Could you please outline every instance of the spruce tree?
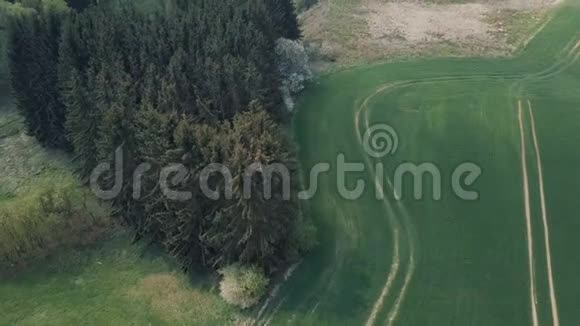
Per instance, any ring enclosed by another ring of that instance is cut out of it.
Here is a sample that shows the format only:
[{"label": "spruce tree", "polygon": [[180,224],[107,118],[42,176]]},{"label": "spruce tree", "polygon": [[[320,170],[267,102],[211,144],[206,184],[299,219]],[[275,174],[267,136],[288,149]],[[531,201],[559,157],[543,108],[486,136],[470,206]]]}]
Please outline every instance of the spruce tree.
[{"label": "spruce tree", "polygon": [[273,10],[274,20],[275,24],[280,27],[280,35],[285,38],[295,40],[301,38],[301,33],[297,17],[295,5],[293,0],[269,0],[274,2],[275,6]]},{"label": "spruce tree", "polygon": [[59,45],[61,33],[61,25],[66,13],[48,8],[14,18],[10,26],[9,55],[12,89],[14,90],[18,108],[25,119],[29,133],[37,138],[42,144],[59,148],[68,149],[68,145],[65,133],[65,109],[61,99],[58,79]]},{"label": "spruce tree", "polygon": [[84,80],[78,71],[73,70],[70,75],[62,90],[65,104],[67,109],[66,116],[66,128],[68,139],[72,146],[75,154],[75,158],[79,161],[81,176],[85,178],[89,176],[91,172],[97,165],[98,159],[96,141],[98,139],[101,116],[91,99]]},{"label": "spruce tree", "polygon": [[[280,265],[288,258],[280,248],[287,248],[290,239],[288,230],[292,229],[293,219],[297,216],[298,208],[296,201],[296,185],[291,185],[295,171],[291,148],[277,125],[258,103],[253,103],[249,111],[238,115],[231,123],[226,123],[224,129],[228,130],[222,148],[225,164],[233,174],[234,197],[223,201],[212,217],[210,227],[204,235],[204,241],[217,252],[212,264],[222,266],[235,262],[264,264],[269,267]],[[268,175],[268,169],[277,166],[283,169]],[[255,166],[255,170],[251,169],[253,164],[260,164]],[[271,189],[271,197],[266,193]]]}]

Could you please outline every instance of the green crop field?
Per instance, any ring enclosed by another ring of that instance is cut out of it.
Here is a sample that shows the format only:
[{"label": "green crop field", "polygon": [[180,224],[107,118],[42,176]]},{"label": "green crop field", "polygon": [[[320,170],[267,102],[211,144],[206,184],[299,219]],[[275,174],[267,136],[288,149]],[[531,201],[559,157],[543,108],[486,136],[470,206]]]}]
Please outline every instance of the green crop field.
[{"label": "green crop field", "polygon": [[[367,66],[327,76],[310,87],[303,99],[294,125],[304,171],[321,162],[331,162],[331,171],[320,178],[318,194],[311,200],[312,212],[319,224],[321,246],[295,269],[292,275],[256,313],[261,324],[329,325],[576,325],[580,319],[578,302],[580,261],[575,250],[580,247],[576,193],[580,186],[580,134],[577,127],[580,120],[580,11],[580,1],[572,0],[563,3],[551,22],[515,57],[507,59],[434,59]],[[434,164],[441,171],[442,189],[441,200],[432,199],[433,179],[425,178],[424,199],[413,199],[412,179],[404,178],[402,193],[394,192],[391,186],[397,167],[406,162]],[[369,128],[386,123],[396,131],[399,143],[396,153],[379,159],[367,155],[364,136]],[[363,162],[366,171],[349,174],[347,185],[354,190],[356,180],[364,180],[367,188],[360,199],[344,200],[337,190],[337,157],[342,153],[348,162]],[[452,172],[465,161],[481,167],[482,174],[470,188],[480,193],[477,200],[462,200],[452,192]],[[386,196],[382,201],[376,198],[377,180],[383,180]],[[377,172],[376,163],[382,163],[386,170],[382,179]]]}]

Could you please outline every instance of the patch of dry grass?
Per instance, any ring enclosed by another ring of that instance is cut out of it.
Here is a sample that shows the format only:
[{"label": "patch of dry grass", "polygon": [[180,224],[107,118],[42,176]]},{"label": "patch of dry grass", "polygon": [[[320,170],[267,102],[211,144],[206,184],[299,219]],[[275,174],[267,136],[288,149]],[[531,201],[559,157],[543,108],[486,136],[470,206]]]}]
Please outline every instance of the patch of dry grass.
[{"label": "patch of dry grass", "polygon": [[503,56],[508,55],[525,45],[527,40],[548,20],[554,0],[506,1],[455,1],[451,0],[431,1],[333,0],[321,0],[319,4],[308,10],[300,16],[304,32],[304,39],[311,55],[314,71],[327,72],[337,68],[384,60],[424,56]]},{"label": "patch of dry grass", "polygon": [[[36,186],[37,181],[45,179],[46,176],[54,176],[55,181],[62,176],[71,175],[70,171],[72,167],[69,162],[69,158],[64,153],[48,150],[41,147],[34,138],[24,134],[18,126],[18,120],[12,123],[8,122],[5,132],[12,135],[0,140],[0,179],[0,193],[12,193],[16,195],[25,193]],[[18,119],[17,115],[10,115],[6,120]]]},{"label": "patch of dry grass", "polygon": [[526,10],[503,9],[495,11],[487,16],[487,22],[494,26],[493,33],[496,38],[501,40],[509,46],[511,51],[516,50],[526,45],[529,40],[551,19],[551,12],[548,10]]},{"label": "patch of dry grass", "polygon": [[225,305],[218,295],[212,292],[204,291],[187,286],[187,281],[185,276],[175,273],[158,273],[145,276],[138,284],[129,290],[127,294],[131,300],[137,300],[142,301],[150,306],[154,313],[168,323],[175,325],[206,325],[219,324],[224,322],[224,316],[231,315],[231,309]]},{"label": "patch of dry grass", "polygon": [[[223,302],[211,287],[214,283],[204,275],[196,274],[186,276],[160,248],[149,246],[143,241],[135,244],[131,242],[132,231],[119,229],[101,240],[88,245],[62,248],[41,260],[32,262],[25,271],[4,274],[0,271],[0,325],[24,326],[29,325],[57,326],[66,325],[200,325],[233,325],[239,316],[238,312]],[[190,282],[189,277],[195,278],[195,283]]]}]

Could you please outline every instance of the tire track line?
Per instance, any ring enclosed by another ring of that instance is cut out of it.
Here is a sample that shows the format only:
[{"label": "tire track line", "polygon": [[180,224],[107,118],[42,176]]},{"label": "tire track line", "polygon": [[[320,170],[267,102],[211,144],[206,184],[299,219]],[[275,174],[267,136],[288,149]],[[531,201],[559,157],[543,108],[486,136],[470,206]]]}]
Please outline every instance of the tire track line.
[{"label": "tire track line", "polygon": [[390,290],[396,278],[396,276],[400,267],[399,250],[399,231],[394,232],[395,243],[395,247],[394,251],[398,253],[393,259],[394,262],[392,266],[385,285],[383,288],[381,293],[373,308],[373,309],[365,325],[370,326],[374,325],[379,312],[383,306],[385,300],[388,296]]},{"label": "tire track line", "polygon": [[527,235],[529,275],[530,279],[530,293],[531,307],[533,326],[538,326],[537,300],[536,281],[534,267],[535,263],[534,259],[532,227],[530,202],[529,183],[526,159],[526,147],[522,113],[522,101],[518,100],[518,119],[520,134],[521,157],[522,165],[523,188],[524,196],[525,211]]},{"label": "tire track line", "polygon": [[553,276],[551,253],[550,236],[548,218],[545,196],[542,162],[539,144],[535,126],[535,121],[531,103],[528,99],[528,109],[529,113],[533,139],[536,155],[538,172],[540,196],[542,216],[543,223],[545,244],[547,264],[548,279],[550,296],[553,325],[556,326],[560,326],[557,302],[557,298],[555,292],[555,288]]},{"label": "tire track line", "polygon": [[[379,313],[384,305],[384,301],[388,296],[400,269],[400,246],[401,242],[400,237],[402,226],[390,202],[383,195],[383,207],[388,219],[393,239],[393,260],[385,284],[382,289],[378,299],[376,300],[372,310],[365,324],[366,326],[370,326],[374,325]],[[397,85],[396,83],[383,85],[372,94],[365,99],[355,112],[355,129],[359,144],[363,145],[362,135],[360,131],[360,115],[363,109],[368,107],[368,102],[375,96]],[[375,185],[377,188],[381,184],[377,178],[376,171],[373,171],[371,162],[368,155],[364,154],[365,162],[375,180]],[[369,122],[365,121],[365,127]]]},{"label": "tire track line", "polygon": [[[401,307],[406,297],[407,290],[410,285],[416,269],[418,259],[417,254],[418,238],[410,215],[400,198],[399,194],[396,193],[391,178],[387,175],[386,180],[391,191],[395,196],[395,200],[398,210],[402,214],[403,222],[403,226],[406,232],[406,237],[409,253],[409,259],[403,285],[387,317],[387,325],[392,325],[397,318]],[[370,98],[364,103],[365,115],[365,125],[368,131],[370,128],[370,114],[372,110],[368,105]],[[404,87],[404,85],[397,85],[393,88]],[[379,94],[380,93],[375,93],[373,97]]]},{"label": "tire track line", "polygon": [[[302,262],[302,259],[288,268],[284,274],[283,279],[279,281],[279,283],[275,285],[271,291],[269,296],[264,303],[260,309],[252,324],[253,325],[259,322],[266,311],[272,302],[272,301],[276,299],[279,293],[281,288],[284,284],[291,277],[295,270],[299,267]],[[282,300],[286,300],[285,296]]]}]

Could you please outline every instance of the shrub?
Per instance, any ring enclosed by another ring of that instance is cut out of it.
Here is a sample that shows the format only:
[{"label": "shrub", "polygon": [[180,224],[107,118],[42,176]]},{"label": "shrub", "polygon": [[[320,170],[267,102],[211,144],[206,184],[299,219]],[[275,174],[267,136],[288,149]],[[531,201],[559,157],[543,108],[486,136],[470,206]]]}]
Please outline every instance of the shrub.
[{"label": "shrub", "polygon": [[83,198],[83,192],[72,179],[56,181],[52,177],[35,185],[36,190],[31,190],[24,195],[18,196],[0,201],[0,267],[19,263],[58,245],[69,242],[73,239],[82,240],[86,231],[92,231],[95,225],[106,225],[107,221],[104,212],[97,212],[95,207],[90,208],[98,215],[91,215],[88,206],[94,204]]},{"label": "shrub", "polygon": [[[308,55],[302,42],[283,38],[277,39],[275,51],[277,56],[278,69],[281,77],[288,83],[287,79],[297,79],[308,80],[312,78],[312,73],[309,66],[309,60]],[[291,89],[293,93],[301,91],[303,87]]]},{"label": "shrub", "polygon": [[223,278],[220,284],[220,293],[223,299],[228,303],[239,307],[245,309],[252,307],[263,297],[266,292],[269,281],[261,269],[255,266],[246,267],[238,264],[234,264],[224,268],[219,271]]},{"label": "shrub", "polygon": [[309,66],[309,60],[308,55],[301,41],[297,41],[283,38],[277,40],[275,51],[277,56],[277,62],[279,73],[282,79],[281,93],[282,93],[286,106],[289,111],[292,111],[294,107],[294,102],[291,95],[298,93],[304,89],[304,83],[312,78],[312,73]]}]

